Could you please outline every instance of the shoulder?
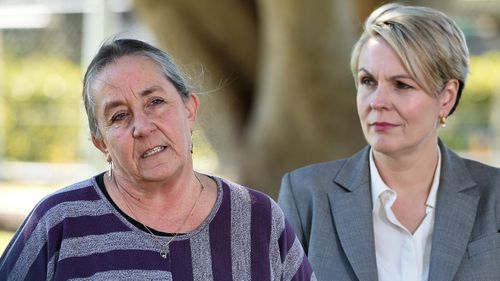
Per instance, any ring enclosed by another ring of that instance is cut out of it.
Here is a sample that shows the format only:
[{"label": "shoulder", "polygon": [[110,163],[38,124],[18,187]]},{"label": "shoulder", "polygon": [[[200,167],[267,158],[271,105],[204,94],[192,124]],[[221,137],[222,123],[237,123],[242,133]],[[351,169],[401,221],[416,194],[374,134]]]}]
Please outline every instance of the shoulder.
[{"label": "shoulder", "polygon": [[478,193],[482,199],[491,202],[497,201],[500,203],[500,179],[500,169],[480,162],[475,160],[465,158],[443,145],[442,146],[442,168],[441,176],[444,176],[446,181],[457,188],[461,188],[466,192],[473,194]]},{"label": "shoulder", "polygon": [[265,193],[249,187],[244,186],[238,183],[222,178],[215,177],[221,184],[223,188],[224,192],[229,192],[230,198],[231,196],[231,201],[248,201],[251,205],[268,204],[275,204],[274,200],[270,196]]},{"label": "shoulder", "polygon": [[500,168],[491,166],[474,160],[462,158],[465,167],[469,172],[473,181],[484,191],[491,190],[488,192],[494,192],[500,195],[500,188],[498,188],[500,185]]},{"label": "shoulder", "polygon": [[346,169],[350,171],[354,169],[358,169],[364,165],[368,165],[369,146],[366,147],[349,157],[331,161],[313,164],[299,168],[288,173],[289,176],[295,179],[310,180],[316,180],[324,178],[328,178],[329,181],[334,177],[341,171],[344,169]]},{"label": "shoulder", "polygon": [[76,215],[74,212],[85,213],[87,209],[89,213],[96,209],[96,202],[102,201],[102,198],[95,187],[93,178],[91,178],[86,180],[64,187],[48,195],[40,201],[33,209],[26,219],[25,224],[28,228],[24,231],[34,231],[30,228],[42,224],[47,225],[47,228],[51,228],[55,224],[63,220],[67,217],[72,217]]},{"label": "shoulder", "polygon": [[467,168],[472,172],[477,172],[484,173],[487,175],[496,175],[500,174],[500,168],[489,165],[475,160],[464,158],[462,158]]},{"label": "shoulder", "polygon": [[463,177],[463,173],[470,175],[471,179],[478,184],[483,183],[493,183],[500,184],[500,168],[491,166],[481,162],[471,159],[469,159],[458,154],[451,149],[444,145],[445,144],[440,143],[440,147],[442,151],[443,161],[445,166],[447,166],[449,175],[457,177]]},{"label": "shoulder", "polygon": [[291,189],[295,193],[323,193],[331,191],[332,185],[347,182],[354,178],[367,177],[369,170],[368,171],[369,163],[368,158],[369,152],[369,148],[367,145],[366,147],[350,157],[327,162],[318,163],[299,168],[283,175],[281,189]]},{"label": "shoulder", "polygon": [[126,225],[122,224],[119,218],[114,215],[110,204],[103,204],[104,197],[97,186],[94,177],[63,188],[43,198],[34,208],[17,231],[6,250],[4,258],[10,262],[5,268],[5,272],[10,273],[14,276],[18,274],[26,274],[26,280],[33,276],[50,276],[54,271],[54,263],[72,257],[77,253],[73,250],[77,248],[84,252],[92,253],[97,250],[91,244],[86,242],[95,239],[96,235],[129,230]]},{"label": "shoulder", "polygon": [[500,174],[500,168],[489,165],[475,160],[464,158],[459,156],[463,162],[467,170],[476,178],[484,178],[497,179]]},{"label": "shoulder", "polygon": [[230,207],[233,211],[248,212],[250,217],[265,219],[276,221],[284,219],[283,213],[281,209],[275,201],[270,196],[265,193],[249,187],[244,186],[226,179],[215,177],[217,181],[219,181],[222,187],[224,193],[224,197],[228,198],[230,203]]},{"label": "shoulder", "polygon": [[338,173],[338,172],[345,164],[349,158],[345,158],[337,160],[313,164],[296,169],[288,173],[290,177],[296,180],[317,180],[326,176],[330,178]]},{"label": "shoulder", "polygon": [[72,202],[80,202],[101,200],[101,196],[97,191],[94,185],[94,178],[90,178],[80,182],[72,184],[68,186],[62,188],[48,195],[40,201],[37,205],[35,209],[40,211],[49,209],[65,203]]}]

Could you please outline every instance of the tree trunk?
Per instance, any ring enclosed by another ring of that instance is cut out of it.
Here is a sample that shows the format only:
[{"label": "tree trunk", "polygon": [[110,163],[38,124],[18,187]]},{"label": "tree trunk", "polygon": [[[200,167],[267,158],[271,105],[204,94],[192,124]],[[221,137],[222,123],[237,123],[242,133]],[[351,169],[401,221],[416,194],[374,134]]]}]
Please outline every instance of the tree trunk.
[{"label": "tree trunk", "polygon": [[284,172],[310,163],[329,160],[349,155],[362,146],[364,142],[357,117],[355,106],[355,89],[349,67],[350,49],[357,36],[355,15],[349,1],[315,1],[314,5],[305,0],[280,0],[266,1],[259,1],[259,13],[261,17],[261,50],[257,92],[257,98],[248,132],[244,151],[247,158],[241,162],[241,179],[246,183],[256,186],[274,196],[278,193],[280,179]]}]

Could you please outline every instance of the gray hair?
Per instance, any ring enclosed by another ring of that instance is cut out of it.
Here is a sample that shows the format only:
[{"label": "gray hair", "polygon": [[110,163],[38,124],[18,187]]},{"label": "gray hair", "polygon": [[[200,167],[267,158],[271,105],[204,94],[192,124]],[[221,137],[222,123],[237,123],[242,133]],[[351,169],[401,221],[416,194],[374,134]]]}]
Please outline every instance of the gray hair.
[{"label": "gray hair", "polygon": [[92,85],[95,81],[97,77],[106,66],[125,56],[142,56],[151,60],[160,67],[165,77],[177,90],[182,99],[185,100],[189,97],[191,93],[185,81],[183,74],[173,62],[170,56],[165,52],[149,44],[139,40],[131,39],[113,39],[103,44],[89,65],[85,74],[83,82],[83,99],[88,119],[90,131],[93,136],[100,137],[100,133],[98,127],[96,115],[96,107],[93,93],[92,92]]},{"label": "gray hair", "polygon": [[364,25],[364,31],[355,45],[351,57],[351,70],[355,78],[356,88],[357,82],[358,62],[361,50],[370,37],[381,36],[394,50],[400,58],[406,69],[419,86],[429,94],[437,96],[442,90],[450,79],[457,79],[460,83],[455,103],[449,114],[453,113],[457,106],[469,71],[469,54],[464,34],[453,20],[443,13],[428,7],[408,6],[392,3],[381,6],[371,13]]}]

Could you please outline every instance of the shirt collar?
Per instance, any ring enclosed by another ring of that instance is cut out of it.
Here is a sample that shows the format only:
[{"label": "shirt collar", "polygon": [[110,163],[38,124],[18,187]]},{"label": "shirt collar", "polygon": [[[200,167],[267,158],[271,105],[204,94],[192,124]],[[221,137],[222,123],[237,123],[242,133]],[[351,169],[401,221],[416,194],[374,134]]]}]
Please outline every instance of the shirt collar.
[{"label": "shirt collar", "polygon": [[437,197],[437,192],[439,185],[440,180],[441,162],[441,151],[438,145],[438,159],[435,172],[434,173],[433,181],[431,187],[431,188],[426,204],[428,207],[435,208]]},{"label": "shirt collar", "polygon": [[[374,149],[370,148],[369,158],[370,172],[370,176],[372,199],[373,207],[377,200],[382,193],[388,190],[393,192],[391,188],[387,186],[381,177],[375,164],[373,156],[373,150]],[[438,159],[431,187],[426,203],[427,207],[435,208],[437,196],[437,192],[439,185],[440,180],[441,160],[441,151],[438,145]]]},{"label": "shirt collar", "polygon": [[384,182],[381,177],[375,164],[375,162],[373,156],[373,150],[374,149],[370,148],[369,158],[370,170],[371,192],[372,190],[372,201],[373,205],[371,206],[375,206],[380,194],[388,190],[391,190]]}]

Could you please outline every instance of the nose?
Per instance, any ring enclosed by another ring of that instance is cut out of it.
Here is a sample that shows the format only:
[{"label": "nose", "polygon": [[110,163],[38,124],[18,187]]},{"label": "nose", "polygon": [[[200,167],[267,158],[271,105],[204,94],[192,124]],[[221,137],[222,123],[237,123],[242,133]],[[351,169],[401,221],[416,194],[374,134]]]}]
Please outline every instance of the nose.
[{"label": "nose", "polygon": [[134,138],[145,136],[154,131],[155,127],[153,122],[152,121],[149,117],[149,116],[143,113],[136,113],[134,116],[134,121],[132,131],[133,137],[136,137]]},{"label": "nose", "polygon": [[372,110],[378,110],[387,109],[389,106],[389,99],[388,101],[389,92],[384,86],[380,85],[379,85],[375,91],[373,92],[372,99],[369,105]]}]

